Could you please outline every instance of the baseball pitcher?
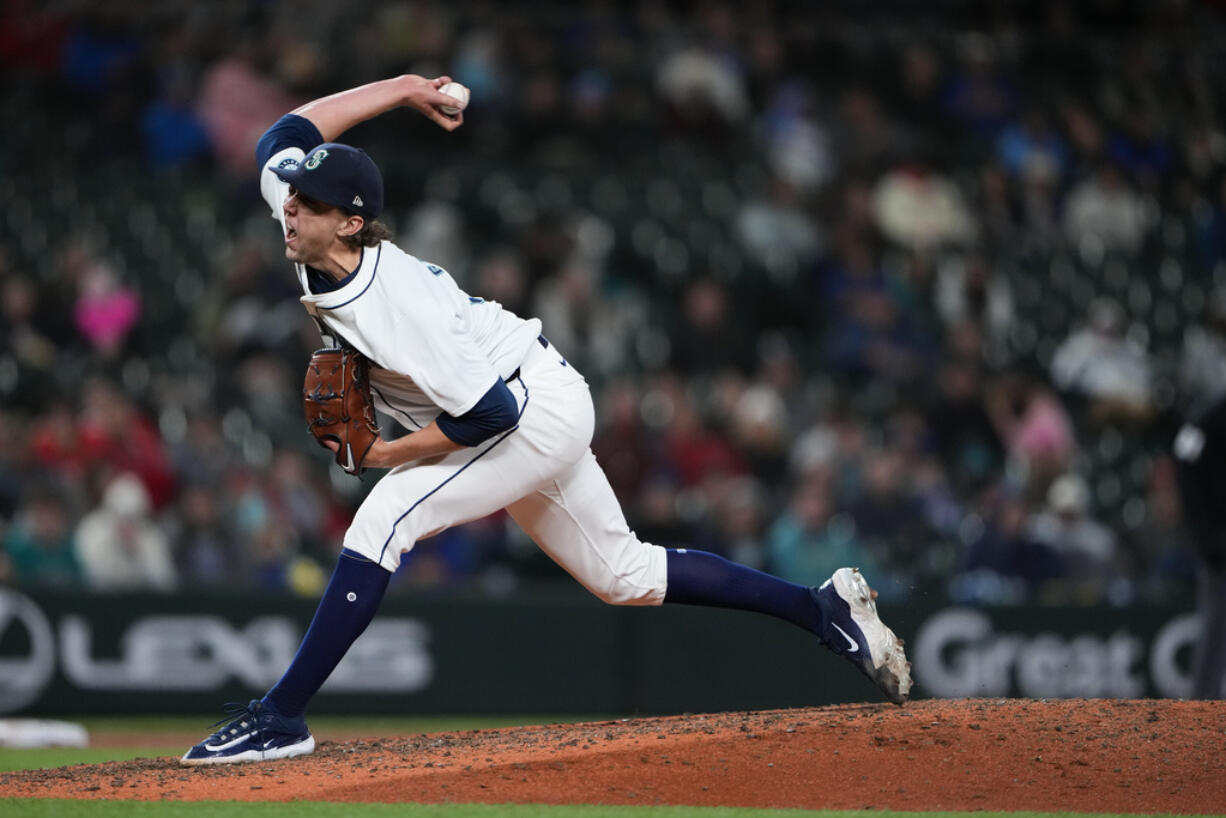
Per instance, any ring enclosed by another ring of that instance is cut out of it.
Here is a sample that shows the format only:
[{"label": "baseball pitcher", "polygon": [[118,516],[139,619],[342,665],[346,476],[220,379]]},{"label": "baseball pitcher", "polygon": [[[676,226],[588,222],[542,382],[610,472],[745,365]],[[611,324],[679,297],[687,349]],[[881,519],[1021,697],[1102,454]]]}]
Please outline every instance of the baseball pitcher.
[{"label": "baseball pitcher", "polygon": [[[450,132],[464,123],[456,98],[441,91],[451,81],[404,74],[312,101],[273,123],[256,147],[261,191],[283,233],[285,252],[302,286],[302,303],[319,327],[325,346],[309,364],[303,395],[308,427],[346,470],[387,469],[361,505],[346,535],[337,565],[295,658],[277,685],[187,752],[181,763],[192,765],[276,759],[311,753],[315,744],[304,717],[309,702],[373,617],[399,561],[420,539],[503,508],[539,547],[593,594],[612,605],[694,604],[756,611],[795,623],[868,676],[892,702],[902,704],[909,695],[912,680],[901,642],[878,618],[874,595],[857,569],[842,568],[818,588],[796,585],[703,552],[659,547],[636,538],[589,446],[594,428],[594,407],[584,378],[547,339],[538,320],[522,317],[460,289],[447,271],[398,247],[378,218],[384,206],[383,176],[365,151],[334,141],[356,124],[405,105]],[[382,440],[374,427],[370,403],[412,431],[394,440]]]}]

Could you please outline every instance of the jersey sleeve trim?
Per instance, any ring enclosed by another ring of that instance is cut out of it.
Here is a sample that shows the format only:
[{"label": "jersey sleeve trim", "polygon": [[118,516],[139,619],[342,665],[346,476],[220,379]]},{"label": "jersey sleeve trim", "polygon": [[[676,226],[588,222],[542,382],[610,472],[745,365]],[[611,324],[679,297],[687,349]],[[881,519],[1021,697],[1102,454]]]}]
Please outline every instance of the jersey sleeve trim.
[{"label": "jersey sleeve trim", "polygon": [[469,411],[457,417],[444,413],[435,418],[439,428],[452,442],[467,446],[476,446],[494,436],[515,426],[519,418],[518,406],[506,383],[499,379]]},{"label": "jersey sleeve trim", "polygon": [[272,157],[281,151],[294,146],[305,152],[323,142],[323,138],[316,125],[307,118],[291,113],[283,116],[262,135],[256,145],[256,160],[261,172]]}]

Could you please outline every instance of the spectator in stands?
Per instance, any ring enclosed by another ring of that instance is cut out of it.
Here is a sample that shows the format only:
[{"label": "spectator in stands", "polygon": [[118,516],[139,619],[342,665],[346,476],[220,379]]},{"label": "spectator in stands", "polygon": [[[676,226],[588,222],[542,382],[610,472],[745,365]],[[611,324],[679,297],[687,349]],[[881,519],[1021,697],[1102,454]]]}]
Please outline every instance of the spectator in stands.
[{"label": "spectator in stands", "polygon": [[266,55],[261,44],[249,36],[241,36],[229,46],[229,51],[205,70],[198,93],[196,105],[209,137],[220,168],[236,178],[241,178],[250,172],[250,164],[257,140],[266,128],[284,111],[297,107],[300,101],[288,92],[278,80],[261,70],[258,60]]},{"label": "spectator in stands", "polygon": [[[478,260],[473,275],[472,291],[482,293],[482,297],[497,302],[507,309],[520,314],[526,314],[532,295],[525,261],[522,254],[516,249],[508,246],[496,246]],[[538,251],[543,256],[555,257],[556,251],[551,249]],[[537,274],[544,275],[543,271],[535,270]]]},{"label": "spectator in stands", "polygon": [[[0,242],[0,279],[6,287],[13,285],[13,291],[4,293],[2,310],[12,346],[20,361],[27,355],[32,355],[31,365],[41,360],[43,343],[53,345],[58,357],[67,354],[76,339],[72,305],[75,295],[75,283],[69,279],[64,266],[68,247],[73,246],[71,238],[60,252],[57,265],[36,275],[34,268],[19,261],[14,248]],[[31,343],[35,337],[43,340]]]},{"label": "spectator in stands", "polygon": [[926,414],[927,424],[935,450],[962,491],[970,492],[989,484],[999,472],[1004,461],[1004,447],[993,424],[985,402],[985,387],[982,369],[978,362],[951,356],[943,362],[937,374],[934,393],[930,399]]},{"label": "spectator in stands", "polygon": [[905,130],[898,125],[869,90],[859,87],[852,87],[843,94],[831,119],[830,128],[835,151],[832,160],[842,172],[873,178],[913,150],[915,146]]},{"label": "spectator in stands", "polygon": [[[981,166],[971,205],[976,212],[981,229],[982,244],[994,253],[999,249],[1018,246],[1024,238],[1033,240],[1033,230],[1027,230],[1023,201],[1018,186],[998,163],[988,162]],[[1052,224],[1056,223],[1052,213]]]},{"label": "spectator in stands", "polygon": [[240,456],[234,444],[226,439],[222,432],[221,419],[204,402],[184,410],[185,426],[182,436],[169,444],[167,454],[171,467],[176,475],[182,476],[187,482],[207,486],[222,486],[228,470],[232,468]]},{"label": "spectator in stands", "polygon": [[136,290],[123,284],[113,266],[80,243],[75,241],[66,248],[62,260],[65,274],[75,285],[76,293],[73,309],[74,323],[80,335],[103,360],[114,360],[124,352],[130,334],[137,324],[141,313],[141,298]]},{"label": "spectator in stands", "polygon": [[4,552],[11,565],[15,582],[21,587],[72,589],[79,588],[82,581],[81,568],[76,556],[72,512],[63,490],[48,482],[40,482],[31,486],[4,534]]},{"label": "spectator in stands", "polygon": [[[708,498],[705,518],[698,526],[690,547],[711,552],[756,569],[765,569],[766,553],[764,542],[764,529],[769,510],[766,490],[761,481],[749,474],[743,474],[720,480],[709,481],[704,488]],[[809,583],[815,582],[816,578],[810,578]]]},{"label": "spectator in stands", "polygon": [[1096,602],[1103,600],[1109,584],[1119,577],[1120,552],[1117,535],[1108,527],[1091,515],[1089,488],[1082,476],[1070,473],[1057,478],[1049,489],[1046,508],[1031,519],[1027,536],[1056,553],[1062,564],[1060,579],[1069,585],[1070,598]]},{"label": "spectator in stands", "polygon": [[951,179],[940,173],[927,162],[917,160],[896,167],[882,176],[876,185],[873,194],[873,208],[877,226],[885,237],[901,247],[924,251],[950,246],[965,247],[976,238],[978,227],[960,190]]},{"label": "spectator in stands", "polygon": [[1107,154],[1116,163],[1145,190],[1154,191],[1168,179],[1175,160],[1174,150],[1159,125],[1160,118],[1140,103],[1128,109],[1119,128],[1107,138]]},{"label": "spectator in stands", "polygon": [[600,290],[600,272],[593,265],[577,260],[564,265],[558,273],[545,279],[536,290],[534,314],[549,328],[550,341],[567,350],[576,367],[596,381],[626,370],[635,340],[645,327],[646,306],[635,292],[606,293]]},{"label": "spectator in stands", "polygon": [[680,314],[670,336],[670,365],[684,376],[711,375],[723,370],[748,371],[752,362],[752,346],[746,334],[741,311],[733,307],[727,287],[721,282],[709,277],[698,277],[688,283],[683,296]]},{"label": "spectator in stands", "polygon": [[599,420],[592,444],[592,450],[609,479],[610,484],[621,503],[628,508],[632,507],[633,499],[647,480],[655,464],[652,435],[644,421],[640,405],[644,398],[637,382],[629,378],[617,378],[607,383],[601,397],[601,410],[596,414]]},{"label": "spectator in stands", "polygon": [[628,519],[631,527],[641,539],[669,547],[686,547],[695,541],[695,522],[682,516],[680,508],[681,503],[680,486],[676,476],[662,469],[646,476],[635,495]]},{"label": "spectator in stands", "polygon": [[865,548],[887,572],[914,578],[928,575],[932,570],[927,561],[927,553],[935,538],[925,515],[922,502],[912,489],[910,471],[906,468],[903,454],[892,448],[880,448],[867,453],[864,464],[862,482],[848,504],[858,537]]},{"label": "spectator in stands", "polygon": [[144,85],[142,75],[148,42],[139,22],[144,13],[128,5],[109,4],[95,5],[84,6],[72,17],[61,51],[61,77],[65,87],[74,94],[78,104],[90,112],[88,135],[91,155],[121,152],[134,129],[140,106],[140,95]]},{"label": "spectator in stands", "polygon": [[1003,493],[992,505],[979,533],[967,546],[962,562],[963,576],[956,581],[957,594],[961,599],[997,603],[1018,603],[1038,599],[1044,584],[1064,575],[1062,556],[1049,544],[1039,541],[1027,527],[1030,509],[1022,496]]},{"label": "spectator in stands", "polygon": [[801,481],[794,490],[785,510],[774,519],[766,534],[766,547],[770,572],[793,582],[811,583],[813,578],[827,575],[832,566],[854,565],[881,578],[877,582],[879,589],[886,584],[885,575],[859,541],[857,528],[849,515],[837,513],[831,481],[821,476]]},{"label": "spectator in stands", "polygon": [[1097,241],[1106,252],[1133,254],[1140,249],[1146,233],[1147,221],[1142,200],[1126,181],[1117,165],[1110,162],[1100,162],[1094,172],[1076,184],[1069,193],[1064,208],[1063,227],[1068,240],[1077,248],[1088,240]]},{"label": "spectator in stands", "polygon": [[111,7],[90,7],[78,15],[63,46],[62,69],[65,81],[84,97],[98,97],[113,89],[127,77],[146,46],[133,24],[134,10]]},{"label": "spectator in stands", "polygon": [[702,46],[688,46],[675,51],[660,63],[656,76],[656,86],[671,114],[674,127],[680,132],[707,141],[719,143],[749,115],[749,103],[742,68],[734,61],[712,49]]},{"label": "spectator in stands", "polygon": [[1148,599],[1158,601],[1186,598],[1186,589],[1195,587],[1199,565],[1198,559],[1199,549],[1190,523],[1185,517],[1179,492],[1177,459],[1165,453],[1155,459],[1144,490],[1144,521],[1133,530],[1138,570],[1139,585]]},{"label": "spectator in stands", "polygon": [[779,84],[762,114],[761,121],[766,159],[775,177],[802,198],[810,198],[820,190],[836,171],[836,156],[832,149],[830,136],[815,115],[812,89],[806,84],[793,80]]},{"label": "spectator in stands", "polygon": [[726,435],[705,417],[703,413],[684,392],[677,391],[669,396],[671,414],[663,435],[663,452],[684,487],[697,487],[709,481],[716,481],[746,473],[747,466],[742,456]]},{"label": "spectator in stands", "polygon": [[189,484],[184,486],[177,499],[174,509],[177,513],[170,515],[170,538],[177,574],[193,585],[220,587],[228,585],[239,576],[242,561],[235,552],[233,534],[221,513],[215,491],[206,484]]},{"label": "spectator in stands", "polygon": [[161,510],[171,499],[175,489],[176,477],[172,470],[159,431],[147,414],[114,382],[101,376],[88,380],[82,387],[82,404],[76,428],[77,440],[90,477],[104,479],[117,472],[127,472],[135,475],[142,481],[155,510]]},{"label": "spectator in stands", "polygon": [[170,544],[165,534],[150,516],[152,509],[148,492],[143,483],[135,474],[118,473],[105,488],[101,504],[82,518],[75,532],[77,557],[82,567],[85,581],[90,589],[104,592],[141,590],[170,591],[176,586],[177,580]]},{"label": "spectator in stands", "polygon": [[890,99],[891,106],[903,115],[909,127],[921,126],[929,122],[933,112],[939,108],[938,100],[942,70],[942,66],[936,51],[930,43],[916,38],[906,40],[899,51],[895,77],[891,86],[898,96]]},{"label": "spectator in stands", "polygon": [[918,323],[917,315],[901,308],[897,298],[897,289],[879,266],[866,239],[861,235],[847,234],[841,237],[837,255],[822,265],[819,302],[827,314],[822,351],[833,372],[854,385],[875,377],[891,383],[908,383],[922,377],[934,355],[933,340]]},{"label": "spectator in stands", "polygon": [[278,449],[273,454],[265,476],[263,489],[270,513],[294,530],[302,553],[323,559],[331,557],[332,536],[343,537],[343,531],[329,531],[332,502],[325,488],[316,477],[305,455],[300,450]]},{"label": "spectator in stands", "polygon": [[36,410],[45,404],[53,387],[54,369],[60,358],[60,349],[55,340],[38,323],[39,289],[30,277],[17,274],[4,275],[0,262],[0,347],[7,350],[16,369],[14,385],[5,391],[11,393],[9,403],[27,410]]},{"label": "spectator in stands", "polygon": [[801,267],[806,267],[814,261],[822,248],[822,239],[818,227],[807,213],[797,190],[785,179],[773,177],[764,197],[746,199],[737,213],[735,225],[736,236],[747,257],[757,265],[780,277],[791,279]]},{"label": "spectator in stands", "polygon": [[1015,310],[1011,288],[1007,275],[992,267],[988,258],[981,253],[972,252],[964,254],[955,254],[944,258],[938,263],[934,285],[934,306],[948,332],[967,322],[978,328],[982,345],[981,352],[991,360],[999,360],[1005,356],[1009,338],[1009,332],[1015,320]]},{"label": "spectator in stands", "polygon": [[1119,304],[1111,299],[1099,299],[1089,307],[1087,325],[1072,332],[1055,351],[1051,365],[1051,376],[1054,383],[1061,391],[1084,401],[1088,418],[1095,422],[1119,421],[1133,423],[1143,422],[1151,416],[1153,409],[1150,359],[1145,350],[1127,334],[1126,316]]},{"label": "spectator in stands", "polygon": [[418,203],[407,213],[398,234],[405,245],[414,247],[420,258],[431,259],[451,272],[453,276],[467,275],[472,270],[472,248],[466,231],[465,212],[453,202],[432,197]]},{"label": "spectator in stands", "polygon": [[306,596],[317,594],[323,589],[326,579],[316,563],[300,554],[300,544],[292,527],[273,516],[268,516],[260,521],[258,528],[251,532],[245,547],[248,567],[247,576],[252,579],[256,588],[264,591],[291,592]]},{"label": "spectator in stands", "polygon": [[1044,110],[1032,105],[1023,114],[1019,121],[1008,124],[1001,131],[995,142],[996,158],[1011,176],[1018,179],[1037,176],[1052,183],[1058,189],[1068,167],[1067,149],[1062,136],[1053,128]]},{"label": "spectator in stands", "polygon": [[1070,152],[1070,172],[1087,172],[1106,161],[1106,137],[1101,124],[1089,107],[1080,99],[1075,96],[1069,96],[1063,101],[1060,111],[1063,130]]},{"label": "spectator in stands", "polygon": [[786,474],[788,448],[791,443],[788,407],[782,395],[770,383],[754,382],[739,390],[730,409],[729,424],[730,434],[752,473],[769,484],[777,484]]},{"label": "spectator in stands", "polygon": [[1006,446],[1011,469],[1024,476],[1026,500],[1038,501],[1045,497],[1049,486],[1057,477],[1069,470],[1076,448],[1072,419],[1058,397],[1043,381],[1024,372],[1007,372],[987,388],[986,407],[998,435]]},{"label": "spectator in stands", "polygon": [[[951,565],[956,561],[956,542],[971,501],[963,488],[964,481],[956,481],[951,478],[949,469],[935,456],[927,454],[912,458],[908,468],[911,473],[911,491],[917,503],[925,523],[934,536],[929,545],[928,561],[930,573],[940,571],[942,566]],[[916,429],[919,434],[927,433],[927,426]]]},{"label": "spectator in stands", "polygon": [[266,353],[285,353],[297,350],[297,330],[304,324],[296,294],[284,285],[283,276],[276,275],[265,254],[266,247],[252,240],[237,242],[222,264],[218,282],[208,303],[202,305],[196,318],[213,354],[218,357],[218,364],[228,369],[239,365],[250,356]]},{"label": "spectator in stands", "polygon": [[61,397],[53,396],[43,411],[31,419],[29,446],[33,464],[58,479],[79,490],[83,491],[94,460],[94,452],[83,438],[71,402]]},{"label": "spectator in stands", "polygon": [[1018,100],[1018,91],[1015,78],[1006,68],[994,40],[977,32],[961,34],[957,45],[959,62],[951,70],[941,89],[940,100],[944,114],[974,135],[984,138],[992,138],[1014,114]]},{"label": "spectator in stands", "polygon": [[289,445],[299,441],[297,426],[301,416],[300,398],[302,376],[286,356],[260,352],[248,356],[231,373],[232,382],[236,389],[239,404],[248,412],[258,428],[266,432],[276,444]]},{"label": "spectator in stands", "polygon": [[142,141],[146,158],[154,169],[179,167],[206,159],[210,153],[211,145],[207,131],[194,108],[189,78],[182,72],[169,71],[159,77],[160,93],[142,109],[140,120]]}]

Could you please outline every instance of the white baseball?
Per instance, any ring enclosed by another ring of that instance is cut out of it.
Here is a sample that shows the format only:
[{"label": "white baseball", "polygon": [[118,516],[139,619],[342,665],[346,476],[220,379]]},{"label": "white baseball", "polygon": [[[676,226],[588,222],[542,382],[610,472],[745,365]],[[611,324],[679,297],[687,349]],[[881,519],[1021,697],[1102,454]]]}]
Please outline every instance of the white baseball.
[{"label": "white baseball", "polygon": [[468,88],[456,82],[450,82],[438,88],[440,92],[455,99],[456,105],[440,105],[439,110],[448,115],[453,116],[459,113],[467,107],[469,101],[470,93]]}]

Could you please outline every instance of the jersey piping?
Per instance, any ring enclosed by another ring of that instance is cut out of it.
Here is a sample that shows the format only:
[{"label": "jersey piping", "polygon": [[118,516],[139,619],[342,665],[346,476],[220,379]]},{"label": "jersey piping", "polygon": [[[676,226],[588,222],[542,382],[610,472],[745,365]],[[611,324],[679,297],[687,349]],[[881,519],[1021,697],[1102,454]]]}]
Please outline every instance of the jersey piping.
[{"label": "jersey piping", "polygon": [[316,305],[319,310],[333,310],[347,305],[355,301],[367,292],[373,283],[378,272],[379,263],[381,259],[382,243],[378,245],[376,256],[369,278],[361,291],[348,300],[338,304],[327,306],[320,304]]},{"label": "jersey piping", "polygon": [[382,547],[377,561],[381,564],[384,556],[395,535],[396,528],[399,524],[403,520],[422,503],[428,499],[461,474],[470,466],[490,452],[505,440],[519,428],[518,423],[527,407],[530,399],[529,391],[526,383],[521,379],[525,395],[524,402],[520,409],[515,426],[503,433],[490,445],[464,464],[452,474],[412,504],[404,513],[400,515],[392,525],[392,529]]}]

